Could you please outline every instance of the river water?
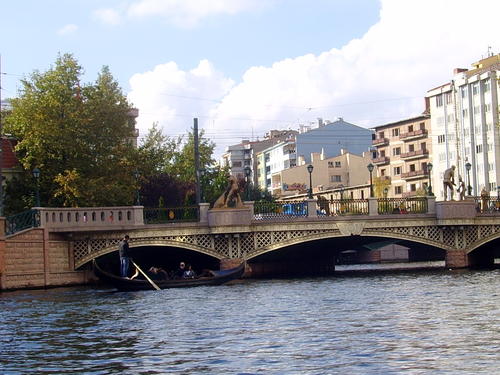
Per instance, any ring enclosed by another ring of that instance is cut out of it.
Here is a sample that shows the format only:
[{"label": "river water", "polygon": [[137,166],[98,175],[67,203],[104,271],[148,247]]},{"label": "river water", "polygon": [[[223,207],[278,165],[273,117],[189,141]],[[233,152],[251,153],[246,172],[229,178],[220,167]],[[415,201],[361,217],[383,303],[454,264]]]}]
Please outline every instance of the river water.
[{"label": "river water", "polygon": [[280,280],[246,280],[233,285],[125,293],[107,289],[71,288],[0,293],[0,371],[1,375],[16,374],[379,374],[500,374],[500,271],[442,271],[438,271]]}]

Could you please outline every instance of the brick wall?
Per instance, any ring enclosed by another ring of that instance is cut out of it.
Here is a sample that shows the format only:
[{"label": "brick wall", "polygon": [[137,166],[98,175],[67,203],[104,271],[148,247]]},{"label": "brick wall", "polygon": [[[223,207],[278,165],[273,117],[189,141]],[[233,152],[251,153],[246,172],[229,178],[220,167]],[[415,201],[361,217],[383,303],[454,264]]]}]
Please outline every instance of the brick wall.
[{"label": "brick wall", "polygon": [[88,271],[74,271],[74,262],[69,242],[58,236],[50,234],[46,229],[34,228],[11,236],[0,242],[0,290],[31,288],[38,288],[82,284],[88,282]]}]

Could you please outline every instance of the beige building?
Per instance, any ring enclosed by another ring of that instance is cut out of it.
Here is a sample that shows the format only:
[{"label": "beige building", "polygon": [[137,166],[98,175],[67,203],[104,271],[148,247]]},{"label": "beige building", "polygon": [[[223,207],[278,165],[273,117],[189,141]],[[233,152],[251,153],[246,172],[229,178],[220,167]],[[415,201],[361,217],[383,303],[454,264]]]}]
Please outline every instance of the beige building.
[{"label": "beige building", "polygon": [[[313,190],[314,194],[335,190],[340,191],[349,191],[349,197],[360,199],[369,198],[369,173],[367,166],[371,161],[371,156],[368,152],[361,156],[357,155],[341,150],[341,154],[337,156],[325,159],[322,153],[311,153],[311,163],[313,170],[310,176],[307,167],[309,165],[299,158],[299,165],[279,172],[272,175],[273,194],[276,196],[284,197],[307,192],[309,188],[310,177],[311,177]],[[362,186],[361,188],[353,190],[353,186]]]},{"label": "beige building", "polygon": [[428,165],[432,158],[431,141],[429,132],[430,126],[430,116],[426,114],[419,116],[383,125],[374,128],[375,133],[372,143],[375,149],[372,162],[378,168],[374,184],[377,196],[383,196],[385,187],[388,197],[409,197],[426,193],[429,182]]}]

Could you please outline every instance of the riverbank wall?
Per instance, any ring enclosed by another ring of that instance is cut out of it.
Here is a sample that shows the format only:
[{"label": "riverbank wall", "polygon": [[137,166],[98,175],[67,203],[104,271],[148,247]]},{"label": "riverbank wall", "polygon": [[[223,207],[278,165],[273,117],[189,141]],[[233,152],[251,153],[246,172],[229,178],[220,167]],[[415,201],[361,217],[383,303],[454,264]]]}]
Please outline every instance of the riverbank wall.
[{"label": "riverbank wall", "polygon": [[73,252],[71,248],[71,242],[66,240],[62,235],[51,233],[46,229],[35,228],[22,231],[6,238],[4,230],[4,219],[0,217],[0,290],[44,288],[63,286],[87,284],[93,279],[91,270],[75,271],[74,266]]}]

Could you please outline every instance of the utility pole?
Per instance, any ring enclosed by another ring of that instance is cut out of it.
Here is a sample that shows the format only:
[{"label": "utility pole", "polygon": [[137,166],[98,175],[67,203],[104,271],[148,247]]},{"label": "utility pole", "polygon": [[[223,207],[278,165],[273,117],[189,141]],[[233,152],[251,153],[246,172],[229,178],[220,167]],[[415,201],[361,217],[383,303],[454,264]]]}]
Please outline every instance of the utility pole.
[{"label": "utility pole", "polygon": [[194,149],[195,171],[195,175],[196,183],[195,181],[196,189],[196,205],[199,205],[201,201],[200,177],[200,162],[199,149],[198,126],[198,119],[194,117]]}]

